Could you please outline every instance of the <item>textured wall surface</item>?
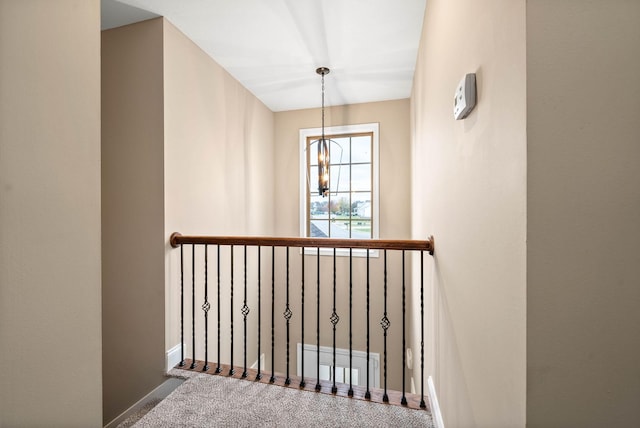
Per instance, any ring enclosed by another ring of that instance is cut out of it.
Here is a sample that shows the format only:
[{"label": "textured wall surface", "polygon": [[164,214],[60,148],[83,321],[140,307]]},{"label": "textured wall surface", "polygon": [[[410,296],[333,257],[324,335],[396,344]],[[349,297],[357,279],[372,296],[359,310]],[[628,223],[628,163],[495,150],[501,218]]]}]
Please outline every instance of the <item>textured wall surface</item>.
[{"label": "textured wall surface", "polygon": [[527,1],[528,220],[527,339],[527,422],[530,427],[640,426],[638,407],[640,400],[640,285],[640,221],[640,129],[637,124],[640,111],[640,57],[634,53],[640,45],[640,1],[548,1]]},{"label": "textured wall surface", "polygon": [[[425,260],[425,322],[426,376],[433,376],[446,426],[508,428],[525,426],[526,254],[526,190],[525,9],[524,1],[498,0],[478,2],[471,0],[442,1],[434,0],[427,3],[421,44],[412,97],[412,145],[413,149],[412,204],[413,237],[435,235],[436,251],[434,260]],[[465,73],[476,73],[478,100],[475,110],[463,121],[455,121],[453,115],[453,93]],[[414,262],[414,323],[419,313],[419,292]],[[416,337],[414,348],[420,343]]]},{"label": "textured wall surface", "polygon": [[101,376],[100,159],[100,64],[99,1],[82,2],[61,0],[54,2],[0,1],[0,366],[0,426],[21,427],[57,426],[76,427],[101,427]]},{"label": "textured wall surface", "polygon": [[108,423],[164,381],[164,244],[163,240],[164,212],[163,164],[164,152],[163,57],[163,21],[159,18],[102,32],[102,214],[103,236],[103,326],[104,422]]}]

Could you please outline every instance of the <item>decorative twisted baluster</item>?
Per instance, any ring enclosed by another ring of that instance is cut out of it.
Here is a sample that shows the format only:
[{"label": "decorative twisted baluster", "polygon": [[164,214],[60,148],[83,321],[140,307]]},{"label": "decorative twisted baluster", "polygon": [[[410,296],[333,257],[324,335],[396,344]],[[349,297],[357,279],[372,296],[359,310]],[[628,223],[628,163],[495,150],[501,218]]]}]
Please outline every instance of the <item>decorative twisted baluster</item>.
[{"label": "decorative twisted baluster", "polygon": [[391,324],[387,316],[387,252],[388,251],[384,250],[384,311],[384,315],[380,323],[383,329],[384,333],[384,387],[383,402],[388,402],[389,400],[387,392],[387,331]]},{"label": "decorative twisted baluster", "polygon": [[208,359],[208,313],[211,306],[208,300],[208,245],[204,244],[204,274],[205,278],[204,287],[204,302],[202,308],[204,312],[205,324],[205,354],[204,365],[202,371],[206,371],[209,370]]},{"label": "decorative twisted baluster", "polygon": [[244,364],[243,369],[242,378],[246,378],[248,376],[247,367],[247,318],[250,311],[249,307],[247,305],[247,247],[246,245],[243,247],[244,251],[244,259],[243,257],[244,265],[244,297],[243,306],[241,310],[243,317],[243,325],[244,329],[243,336],[243,350]]},{"label": "decorative twisted baluster", "polygon": [[289,247],[286,247],[286,303],[285,310],[283,314],[286,321],[286,372],[285,385],[289,385],[291,383],[290,372],[290,320],[292,316],[292,312],[289,305]]},{"label": "decorative twisted baluster", "polygon": [[336,250],[334,247],[333,252],[333,305],[332,314],[330,320],[333,326],[333,355],[332,376],[333,380],[332,393],[337,393],[336,378],[336,326],[339,321],[339,317],[336,311],[336,282],[337,284],[336,275]]}]

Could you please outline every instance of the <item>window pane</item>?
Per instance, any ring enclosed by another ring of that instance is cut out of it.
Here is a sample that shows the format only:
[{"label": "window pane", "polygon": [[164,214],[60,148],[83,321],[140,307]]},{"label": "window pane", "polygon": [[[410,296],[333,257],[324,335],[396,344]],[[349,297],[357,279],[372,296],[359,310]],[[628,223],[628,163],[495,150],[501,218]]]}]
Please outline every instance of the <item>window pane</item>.
[{"label": "window pane", "polygon": [[349,195],[348,193],[344,194],[339,193],[336,195],[332,195],[331,202],[331,210],[332,218],[344,218],[349,219],[350,215],[350,206]]},{"label": "window pane", "polygon": [[309,187],[308,188],[309,192],[313,195],[318,195],[318,169],[317,165],[314,165],[309,167],[307,177],[308,182],[307,183]]},{"label": "window pane", "polygon": [[329,199],[326,197],[323,198],[316,193],[311,193],[310,200],[309,215],[311,219],[329,219],[328,205],[329,207]]},{"label": "window pane", "polygon": [[351,223],[351,237],[355,239],[367,239],[371,238],[371,221],[365,220],[358,220],[354,219]]},{"label": "window pane", "polygon": [[336,216],[331,218],[331,230],[330,228],[332,238],[350,238],[350,222],[348,216]]},{"label": "window pane", "polygon": [[[332,193],[339,192],[347,192],[350,190],[349,185],[349,165],[342,165],[336,166],[332,165],[330,168],[330,190]],[[316,178],[317,176],[317,170],[316,172]]]},{"label": "window pane", "polygon": [[309,164],[315,166],[319,165],[318,164],[318,152],[317,154],[318,146],[318,142],[316,138],[314,137],[309,140],[308,152],[309,160]]},{"label": "window pane", "polygon": [[332,138],[330,146],[330,160],[331,164],[350,163],[350,156],[349,137],[343,137],[341,138]]},{"label": "window pane", "polygon": [[371,136],[367,135],[368,136],[361,136],[352,138],[351,147],[352,154],[352,158],[351,162],[355,163],[359,163],[363,162],[367,163],[371,162]]},{"label": "window pane", "polygon": [[366,164],[362,165],[351,165],[351,191],[370,191],[372,183],[371,172],[371,164]]},{"label": "window pane", "polygon": [[354,220],[367,219],[371,219],[372,209],[371,192],[355,192],[351,194],[352,202],[352,216]]},{"label": "window pane", "polygon": [[310,237],[329,237],[329,221],[319,220],[310,220]]}]

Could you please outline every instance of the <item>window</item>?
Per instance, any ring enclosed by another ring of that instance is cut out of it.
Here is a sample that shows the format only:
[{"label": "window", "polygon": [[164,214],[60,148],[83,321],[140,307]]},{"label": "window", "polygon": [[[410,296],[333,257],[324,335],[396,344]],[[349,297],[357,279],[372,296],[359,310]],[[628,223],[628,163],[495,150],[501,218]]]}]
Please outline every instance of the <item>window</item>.
[{"label": "window", "polygon": [[325,128],[325,138],[329,140],[329,190],[324,197],[318,193],[318,141],[321,137],[321,128],[300,130],[301,209],[301,236],[308,237],[365,239],[378,239],[378,124],[368,124]]}]

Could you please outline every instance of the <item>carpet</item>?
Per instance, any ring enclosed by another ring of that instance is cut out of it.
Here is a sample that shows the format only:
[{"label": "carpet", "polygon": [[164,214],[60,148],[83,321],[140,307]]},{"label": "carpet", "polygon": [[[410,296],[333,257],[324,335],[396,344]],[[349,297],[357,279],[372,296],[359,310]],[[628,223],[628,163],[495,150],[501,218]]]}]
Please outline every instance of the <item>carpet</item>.
[{"label": "carpet", "polygon": [[414,410],[392,405],[375,403],[255,382],[174,369],[169,374],[188,379],[132,426],[136,428],[175,427],[391,427],[434,427],[430,413],[423,410]]}]

